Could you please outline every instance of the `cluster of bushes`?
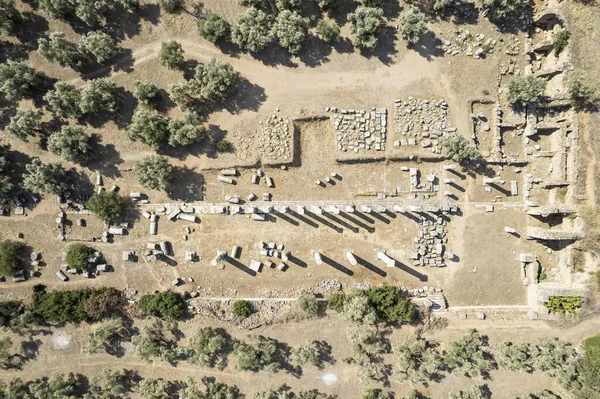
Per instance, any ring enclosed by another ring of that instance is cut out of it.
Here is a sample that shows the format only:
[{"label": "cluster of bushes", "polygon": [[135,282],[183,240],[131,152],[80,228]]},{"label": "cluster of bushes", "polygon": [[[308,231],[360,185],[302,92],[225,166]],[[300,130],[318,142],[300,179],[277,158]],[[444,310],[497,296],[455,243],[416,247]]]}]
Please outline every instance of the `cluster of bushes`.
[{"label": "cluster of bushes", "polygon": [[53,17],[59,19],[68,19],[75,17],[87,25],[93,27],[98,25],[110,10],[115,8],[117,4],[129,11],[133,11],[139,7],[139,0],[106,0],[102,1],[98,0],[39,0],[39,6],[40,10]]},{"label": "cluster of bushes", "polygon": [[341,293],[337,293],[330,296],[327,300],[328,307],[340,313],[342,319],[368,324],[379,322],[389,323],[393,324],[397,323],[401,324],[411,321],[413,316],[414,307],[403,291],[399,287],[391,286],[385,284],[378,287],[372,287],[365,290],[355,290],[347,294]]},{"label": "cluster of bushes", "polygon": [[94,289],[88,288],[75,290],[47,292],[43,286],[36,286],[35,288],[32,311],[44,321],[52,323],[67,323],[72,322],[77,323],[85,321],[89,321],[97,319],[95,315],[86,312],[85,305],[87,301],[104,293],[108,288]]},{"label": "cluster of bushes", "polygon": [[8,277],[14,275],[21,267],[23,263],[23,252],[24,246],[22,243],[10,240],[5,240],[0,243],[0,276]]}]

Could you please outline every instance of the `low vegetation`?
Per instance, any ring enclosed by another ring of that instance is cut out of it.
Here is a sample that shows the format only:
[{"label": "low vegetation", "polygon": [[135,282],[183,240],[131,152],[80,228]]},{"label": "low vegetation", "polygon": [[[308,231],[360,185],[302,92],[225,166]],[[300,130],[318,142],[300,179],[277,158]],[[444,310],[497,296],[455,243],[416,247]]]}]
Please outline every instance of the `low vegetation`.
[{"label": "low vegetation", "polygon": [[86,205],[98,218],[105,222],[109,223],[115,221],[122,214],[125,204],[124,198],[114,191],[102,191],[95,193],[91,196]]},{"label": "low vegetation", "polygon": [[182,318],[186,313],[186,306],[184,301],[180,294],[169,291],[157,292],[159,293],[145,295],[140,298],[138,305],[144,312],[146,316],[154,316],[170,320],[174,320]]}]

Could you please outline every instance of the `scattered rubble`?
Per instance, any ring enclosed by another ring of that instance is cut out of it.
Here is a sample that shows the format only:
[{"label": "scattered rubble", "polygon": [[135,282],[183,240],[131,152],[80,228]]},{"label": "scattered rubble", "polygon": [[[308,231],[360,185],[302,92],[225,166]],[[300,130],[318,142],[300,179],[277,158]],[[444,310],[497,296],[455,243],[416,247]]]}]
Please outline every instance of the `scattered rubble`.
[{"label": "scattered rubble", "polygon": [[360,150],[369,150],[384,151],[385,147],[387,132],[387,108],[373,108],[371,112],[367,112],[363,110],[353,110],[339,109],[335,107],[329,108],[325,110],[334,114],[331,118],[334,129],[337,133],[336,137],[338,150],[345,151],[352,150],[356,152]]}]

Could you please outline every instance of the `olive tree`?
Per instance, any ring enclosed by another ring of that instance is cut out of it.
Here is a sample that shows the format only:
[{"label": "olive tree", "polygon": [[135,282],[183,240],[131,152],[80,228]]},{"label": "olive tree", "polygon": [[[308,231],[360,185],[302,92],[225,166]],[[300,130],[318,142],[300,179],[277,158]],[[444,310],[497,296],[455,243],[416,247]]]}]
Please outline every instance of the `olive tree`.
[{"label": "olive tree", "polygon": [[208,63],[198,65],[195,72],[195,78],[196,84],[193,86],[198,95],[204,100],[211,102],[216,102],[224,99],[229,94],[236,90],[240,79],[240,75],[229,63],[218,60],[213,56]]},{"label": "olive tree", "polygon": [[[166,399],[173,398],[175,387],[173,383],[162,378],[144,378],[139,384],[139,394],[141,399]],[[160,0],[166,2],[173,0]]]},{"label": "olive tree", "polygon": [[143,109],[139,109],[135,111],[126,133],[128,138],[135,141],[139,141],[153,148],[158,148],[169,140],[169,123],[162,115],[157,112]]},{"label": "olive tree", "polygon": [[134,84],[133,96],[137,99],[139,103],[146,107],[154,107],[159,97],[159,91],[158,87],[149,81],[136,81]]},{"label": "olive tree", "polygon": [[94,249],[85,245],[81,244],[73,244],[68,247],[66,255],[66,261],[69,267],[76,270],[81,271],[87,266],[89,257],[94,253]]},{"label": "olive tree", "polygon": [[486,337],[481,335],[474,329],[468,332],[465,336],[451,343],[443,359],[444,364],[453,372],[461,373],[471,378],[479,378],[487,376],[494,362],[487,353],[482,350],[486,342]]},{"label": "olive tree", "polygon": [[87,202],[87,207],[100,219],[105,222],[111,222],[116,220],[121,214],[125,205],[125,200],[117,192],[111,191],[102,191],[93,194]]},{"label": "olive tree", "polygon": [[407,380],[412,383],[423,382],[430,380],[432,376],[436,374],[441,364],[439,352],[427,341],[420,337],[412,337],[406,342],[394,349],[398,359],[397,365],[399,374],[403,380]]},{"label": "olive tree", "polygon": [[439,139],[438,143],[447,153],[450,158],[462,165],[472,165],[482,159],[482,155],[481,154],[474,144],[471,143],[468,139],[461,135],[453,133]]},{"label": "olive tree", "polygon": [[88,336],[86,343],[81,349],[82,353],[90,355],[109,351],[119,345],[121,341],[127,338],[129,334],[122,318],[115,318],[100,326],[95,328]]},{"label": "olive tree", "polygon": [[61,67],[68,67],[75,70],[80,70],[86,63],[85,57],[84,57],[75,44],[65,39],[65,34],[62,32],[53,32],[47,37],[43,37],[38,40],[38,53],[44,57],[47,61],[57,61]]},{"label": "olive tree", "polygon": [[315,316],[318,312],[318,302],[316,296],[312,293],[307,291],[303,291],[298,298],[297,302],[297,306],[309,316]]},{"label": "olive tree", "polygon": [[483,0],[483,11],[487,18],[494,21],[504,21],[517,16],[530,6],[530,0]]},{"label": "olive tree", "polygon": [[317,24],[316,29],[317,33],[325,42],[330,43],[334,43],[338,41],[340,36],[340,30],[339,26],[334,23],[329,23],[325,20],[321,19]]},{"label": "olive tree", "polygon": [[80,51],[85,54],[89,54],[97,63],[102,63],[111,59],[118,53],[118,49],[113,38],[109,35],[101,31],[91,31],[84,35],[81,39],[79,46]]},{"label": "olive tree", "polygon": [[68,161],[82,164],[87,162],[93,157],[92,149],[90,142],[90,138],[84,131],[83,127],[79,126],[62,126],[61,130],[50,135],[47,142],[47,146],[49,151],[58,155]]},{"label": "olive tree", "polygon": [[11,180],[12,174],[11,175],[12,158],[9,145],[0,145],[0,194],[8,194],[14,187],[10,180]]},{"label": "olive tree", "polygon": [[64,192],[67,188],[67,177],[66,172],[60,164],[56,163],[43,164],[39,158],[34,158],[25,168],[28,173],[23,176],[23,187],[34,192],[39,193],[58,194]]},{"label": "olive tree", "polygon": [[158,56],[160,64],[170,69],[174,69],[180,67],[184,60],[183,54],[184,52],[181,45],[177,42],[173,40],[170,41],[162,42],[160,51]]},{"label": "olive tree", "polygon": [[473,385],[469,388],[463,391],[454,392],[449,394],[449,399],[484,399],[488,397],[485,392],[482,386]]},{"label": "olive tree", "polygon": [[144,188],[155,190],[165,190],[168,186],[172,178],[172,174],[173,168],[165,157],[161,156],[148,156],[137,163],[135,167],[135,174],[138,181]]},{"label": "olive tree", "polygon": [[531,103],[536,103],[544,93],[547,84],[547,80],[541,77],[536,77],[532,75],[525,76],[520,76],[513,79],[509,84],[509,100],[512,105],[520,105],[525,107]]},{"label": "olive tree", "polygon": [[322,363],[321,356],[321,350],[318,342],[314,340],[310,340],[305,342],[305,344],[295,347],[291,348],[291,358],[294,363],[302,366],[309,364],[319,367]]},{"label": "olive tree", "polygon": [[108,9],[108,2],[104,0],[77,0],[75,10],[75,16],[81,20],[89,26],[94,26],[98,25],[101,18],[106,12]]},{"label": "olive tree", "polygon": [[198,31],[201,37],[213,43],[215,43],[222,39],[226,37],[230,29],[230,24],[220,16],[214,12],[210,12],[204,17],[199,20],[198,25]]},{"label": "olive tree", "polygon": [[62,19],[68,14],[74,13],[76,3],[72,0],[39,0],[38,6],[40,10],[53,17],[58,19]]},{"label": "olive tree", "polygon": [[273,37],[271,26],[272,24],[271,18],[263,11],[253,7],[251,7],[243,13],[237,16],[234,23],[231,36],[232,42],[241,48],[253,52],[257,52],[263,49],[272,41]]},{"label": "olive tree", "polygon": [[282,367],[277,358],[277,348],[275,340],[263,336],[249,335],[249,342],[239,341],[234,344],[233,351],[233,355],[236,360],[236,367],[238,370],[259,371],[263,370],[268,372],[275,373]]},{"label": "olive tree", "polygon": [[566,80],[566,86],[576,106],[580,108],[590,105],[592,105],[598,101],[597,91],[600,86],[600,84],[589,82],[589,76],[583,71],[577,70],[568,74]]},{"label": "olive tree", "polygon": [[118,89],[114,82],[106,78],[91,80],[87,86],[82,89],[81,94],[80,108],[83,113],[93,114],[103,112],[114,112],[118,105],[119,101]]},{"label": "olive tree", "polygon": [[402,38],[412,44],[416,44],[427,30],[426,15],[415,6],[411,6],[410,9],[401,15],[399,23],[399,28]]},{"label": "olive tree", "polygon": [[12,134],[24,141],[26,140],[28,136],[35,136],[39,130],[42,117],[42,113],[41,110],[17,110],[16,114],[11,118],[10,122],[5,129],[7,132]]},{"label": "olive tree", "polygon": [[341,2],[340,0],[317,0],[317,2],[320,8],[324,10],[334,10],[338,8]]},{"label": "olive tree", "polygon": [[383,14],[383,10],[379,8],[359,6],[353,13],[349,13],[347,17],[348,22],[350,22],[350,32],[356,36],[353,40],[353,45],[358,48],[371,49],[375,48],[378,42],[379,28]]},{"label": "olive tree", "polygon": [[226,353],[231,345],[231,336],[222,328],[203,327],[196,330],[190,338],[188,350],[189,354],[188,361],[192,364],[213,367],[217,364],[224,362]]},{"label": "olive tree", "polygon": [[308,38],[309,19],[301,16],[297,11],[291,11],[286,9],[286,10],[280,12],[275,21],[273,28],[275,35],[278,39],[281,46],[285,48],[292,54],[297,54],[301,49]]},{"label": "olive tree", "polygon": [[9,101],[14,101],[19,100],[27,95],[30,95],[42,82],[42,75],[34,69],[28,66],[24,62],[9,60],[4,64],[0,64],[0,93]]},{"label": "olive tree", "polygon": [[149,325],[144,326],[141,330],[140,334],[132,337],[131,341],[133,345],[135,355],[146,362],[150,363],[155,359],[172,362],[178,356],[176,350],[176,342],[172,334],[172,325],[165,323],[160,319],[153,319]]},{"label": "olive tree", "polygon": [[59,81],[54,84],[54,88],[46,93],[43,98],[48,104],[49,109],[53,115],[69,118],[78,118],[81,114],[80,101],[81,103],[81,92],[77,87],[70,83],[62,81]]},{"label": "olive tree", "polygon": [[357,293],[348,297],[347,297],[343,304],[343,309],[340,315],[341,319],[366,324],[374,324],[377,320],[377,316],[376,311],[365,294]]},{"label": "olive tree", "polygon": [[169,128],[170,134],[168,142],[170,146],[176,147],[179,146],[185,146],[201,142],[205,139],[208,134],[207,128],[203,125],[204,121],[196,113],[190,112],[186,112],[182,120],[171,120],[169,123]]},{"label": "olive tree", "polygon": [[0,31],[6,34],[10,34],[12,32],[14,25],[14,21],[19,14],[14,4],[14,0],[0,0]]}]

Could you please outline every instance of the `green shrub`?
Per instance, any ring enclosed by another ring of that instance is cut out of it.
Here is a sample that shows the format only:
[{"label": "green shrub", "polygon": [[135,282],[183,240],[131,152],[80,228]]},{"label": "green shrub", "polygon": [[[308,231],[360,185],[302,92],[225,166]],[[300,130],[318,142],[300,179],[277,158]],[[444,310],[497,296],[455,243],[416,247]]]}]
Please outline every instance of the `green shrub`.
[{"label": "green shrub", "polygon": [[171,291],[166,291],[157,293],[145,295],[141,297],[138,304],[147,316],[154,316],[171,320],[179,319],[185,315],[186,311],[186,304],[182,297],[178,294]]},{"label": "green shrub", "polygon": [[183,1],[181,0],[160,0],[159,3],[160,3],[160,7],[168,13],[174,13],[178,11],[182,6]]},{"label": "green shrub", "polygon": [[312,292],[303,291],[297,300],[297,304],[300,309],[310,316],[315,316],[318,312],[318,302],[316,297]]},{"label": "green shrub", "polygon": [[206,15],[206,17],[199,20],[198,25],[198,30],[201,37],[213,43],[225,38],[230,29],[229,23],[216,13],[211,12]]},{"label": "green shrub", "polygon": [[159,95],[159,91],[158,87],[151,82],[147,81],[136,81],[134,85],[133,97],[137,99],[139,103],[146,107],[153,107],[156,103],[158,99]]},{"label": "green shrub", "polygon": [[509,83],[509,100],[511,104],[516,105],[526,106],[531,103],[536,103],[544,93],[547,84],[547,80],[541,77],[536,77],[532,75],[525,76],[518,76]]},{"label": "green shrub", "polygon": [[73,268],[81,271],[87,266],[88,260],[93,251],[93,249],[87,246],[80,244],[74,244],[68,247],[66,261],[70,268]]},{"label": "green shrub", "polygon": [[103,191],[98,193],[93,194],[87,203],[87,207],[100,219],[105,222],[110,222],[115,220],[120,216],[125,204],[125,200],[117,192],[111,191]]},{"label": "green shrub", "polygon": [[161,49],[158,56],[160,64],[168,68],[173,69],[178,68],[183,63],[184,59],[183,54],[183,50],[180,44],[173,40],[171,41],[163,42],[161,45]]},{"label": "green shrub", "polygon": [[335,293],[330,295],[327,299],[327,303],[328,307],[329,308],[339,313],[343,311],[345,300],[346,302],[346,295],[343,293]]},{"label": "green shrub", "polygon": [[376,311],[378,318],[389,323],[405,323],[411,321],[413,312],[413,305],[403,292],[397,287],[384,284],[383,286],[377,287],[372,287],[366,290],[367,295],[371,304]]},{"label": "green shrub", "polygon": [[228,141],[224,139],[220,139],[222,140],[219,140],[215,143],[217,151],[220,152],[229,152],[232,148],[232,144]]},{"label": "green shrub", "polygon": [[171,182],[173,169],[166,158],[162,156],[148,156],[137,162],[135,168],[135,174],[138,181],[144,188],[155,190],[165,190]]},{"label": "green shrub", "polygon": [[234,315],[246,318],[247,317],[249,317],[252,313],[252,307],[250,303],[244,300],[239,300],[234,302],[233,307],[233,311]]},{"label": "green shrub", "polygon": [[572,313],[582,306],[583,302],[582,297],[574,296],[550,296],[548,302],[545,303],[545,305],[551,312],[564,314],[567,313]]},{"label": "green shrub", "polygon": [[84,306],[87,299],[101,294],[106,289],[93,289],[88,288],[79,290],[63,291],[57,291],[49,293],[42,289],[37,291],[34,296],[33,307],[33,311],[43,319],[48,322],[62,323],[73,322],[82,322],[87,320],[91,317],[85,311]]},{"label": "green shrub", "polygon": [[559,55],[564,49],[568,45],[570,37],[570,32],[566,30],[562,30],[560,31],[554,35],[554,51],[556,55]]},{"label": "green shrub", "polygon": [[0,275],[7,277],[12,275],[18,271],[22,264],[23,260],[22,256],[23,244],[13,241],[9,240],[5,240],[0,243]]}]

